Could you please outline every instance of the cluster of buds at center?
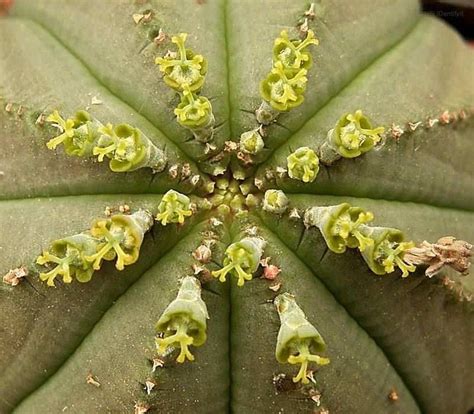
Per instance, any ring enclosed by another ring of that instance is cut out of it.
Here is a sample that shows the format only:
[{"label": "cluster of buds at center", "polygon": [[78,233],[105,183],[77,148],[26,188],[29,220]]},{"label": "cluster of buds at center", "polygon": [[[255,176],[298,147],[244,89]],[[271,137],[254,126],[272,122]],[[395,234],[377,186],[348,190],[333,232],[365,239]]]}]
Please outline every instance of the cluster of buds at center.
[{"label": "cluster of buds at center", "polygon": [[321,207],[311,207],[305,211],[304,220],[306,228],[314,226],[318,227],[329,249],[338,254],[345,252],[347,247],[352,248],[358,248],[370,269],[376,274],[380,275],[393,272],[397,266],[402,272],[403,277],[408,276],[409,272],[415,271],[416,267],[404,260],[405,252],[415,246],[413,242],[403,242],[404,237],[402,232],[397,229],[382,227],[372,227],[366,224],[374,219],[373,214],[358,207],[353,207],[346,203],[333,206]]},{"label": "cluster of buds at center", "polygon": [[305,39],[290,39],[288,35],[287,31],[282,31],[279,37],[275,40],[273,50],[273,67],[271,71],[267,76],[260,84],[260,93],[263,99],[261,106],[257,109],[256,113],[257,121],[261,124],[267,125],[274,121],[278,115],[302,104],[307,82],[307,72],[312,64],[312,58],[307,49],[308,45],[319,44],[312,30],[308,30]]},{"label": "cluster of buds at center", "polygon": [[88,112],[82,110],[77,112],[73,118],[64,119],[56,110],[45,119],[60,130],[60,134],[47,142],[47,147],[52,150],[56,149],[61,143],[64,147],[65,151],[69,156],[88,157],[96,156],[101,163],[105,158],[109,159],[109,168],[115,172],[123,172],[132,171],[146,167],[152,168],[154,172],[160,172],[164,170],[167,162],[164,152],[153,144],[151,140],[139,129],[124,123],[113,126],[109,123],[104,125],[99,121],[92,118]]},{"label": "cluster of buds at center", "polygon": [[185,48],[185,42],[187,38],[187,33],[181,33],[172,37],[171,40],[177,47],[177,52],[173,52],[169,51],[165,56],[156,58],[155,62],[159,67],[165,83],[180,94],[181,100],[174,112],[180,125],[190,130],[193,134],[196,140],[204,143],[208,142],[212,139],[215,120],[212,110],[212,106],[210,102],[206,97],[197,95],[203,85],[207,71],[207,61],[201,54],[195,54],[192,50]]},{"label": "cluster of buds at center", "polygon": [[109,261],[116,260],[116,267],[120,272],[126,266],[135,263],[138,259],[141,246],[146,232],[151,228],[153,221],[152,214],[145,210],[140,210],[130,215],[117,214],[107,218],[94,220],[89,231],[63,238],[52,242],[50,248],[37,258],[36,263],[51,269],[40,273],[40,279],[47,282],[47,286],[55,286],[55,278],[60,275],[65,283],[71,283],[74,278],[80,282],[89,282],[95,270],[100,269],[104,260]]}]

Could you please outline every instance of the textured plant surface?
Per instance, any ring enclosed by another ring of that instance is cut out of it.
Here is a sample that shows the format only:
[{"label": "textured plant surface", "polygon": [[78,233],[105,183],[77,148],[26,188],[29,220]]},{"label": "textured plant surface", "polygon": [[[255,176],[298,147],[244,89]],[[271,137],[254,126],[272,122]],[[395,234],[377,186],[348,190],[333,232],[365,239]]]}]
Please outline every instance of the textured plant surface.
[{"label": "textured plant surface", "polygon": [[[0,24],[0,274],[8,275],[0,288],[0,413],[39,413],[159,412],[164,413],[328,413],[466,413],[474,407],[474,316],[471,295],[474,277],[462,275],[470,246],[446,237],[474,241],[474,81],[474,57],[456,34],[435,18],[421,15],[415,0],[322,0],[311,4],[298,0],[117,1],[17,0]],[[441,267],[455,251],[455,263]]]}]

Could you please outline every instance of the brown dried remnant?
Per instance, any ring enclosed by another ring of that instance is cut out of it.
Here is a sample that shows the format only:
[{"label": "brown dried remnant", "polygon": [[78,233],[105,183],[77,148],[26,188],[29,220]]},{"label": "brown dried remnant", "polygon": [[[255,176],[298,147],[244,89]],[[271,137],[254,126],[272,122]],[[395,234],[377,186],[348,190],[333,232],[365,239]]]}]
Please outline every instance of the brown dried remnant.
[{"label": "brown dried remnant", "polygon": [[142,402],[136,402],[134,408],[134,414],[144,414],[148,412],[150,408],[151,407],[147,404]]},{"label": "brown dried remnant", "polygon": [[12,286],[16,286],[21,282],[22,278],[26,277],[28,274],[28,269],[24,266],[20,266],[20,267],[13,269],[10,270],[7,274],[3,276],[3,282]]},{"label": "brown dried remnant", "polygon": [[152,366],[152,372],[155,372],[157,368],[162,368],[164,365],[164,361],[161,359],[157,357],[154,357],[152,361],[153,365]]},{"label": "brown dried remnant", "polygon": [[393,402],[398,401],[399,397],[398,394],[395,389],[392,389],[388,395],[388,399]]},{"label": "brown dried remnant", "polygon": [[432,244],[424,240],[419,246],[407,250],[404,256],[405,261],[416,266],[421,265],[429,266],[424,273],[430,278],[439,273],[446,264],[464,276],[469,273],[470,261],[472,254],[472,245],[462,240],[458,240],[451,236],[446,236],[439,239],[437,242]]},{"label": "brown dried remnant", "polygon": [[197,247],[195,251],[192,254],[193,258],[201,263],[205,264],[210,262],[212,254],[212,252],[209,246],[205,244],[201,244],[201,245]]},{"label": "brown dried remnant", "polygon": [[155,387],[157,385],[155,381],[151,379],[147,379],[145,382],[145,383],[144,387],[147,394],[148,395],[150,395],[152,391]]},{"label": "brown dried remnant", "polygon": [[94,377],[92,373],[89,373],[86,378],[86,383],[92,385],[93,385],[98,388],[102,385],[98,382],[98,381],[96,377]]},{"label": "brown dried remnant", "polygon": [[271,257],[264,257],[260,262],[260,263],[263,268],[263,272],[262,277],[268,280],[275,280],[275,279],[281,271],[281,270],[278,266],[270,264]]},{"label": "brown dried remnant", "polygon": [[277,394],[293,391],[297,389],[298,387],[298,383],[293,382],[292,378],[283,373],[280,373],[273,376],[273,384],[275,388]]}]

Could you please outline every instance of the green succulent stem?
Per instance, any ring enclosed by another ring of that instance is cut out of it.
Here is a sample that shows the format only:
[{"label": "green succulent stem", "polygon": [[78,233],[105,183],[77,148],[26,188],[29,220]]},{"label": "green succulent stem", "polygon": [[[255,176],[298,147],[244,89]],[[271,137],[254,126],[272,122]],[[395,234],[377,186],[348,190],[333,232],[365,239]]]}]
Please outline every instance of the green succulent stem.
[{"label": "green succulent stem", "polygon": [[323,207],[311,207],[305,211],[304,222],[306,227],[317,226],[321,232],[329,249],[337,254],[345,252],[347,247],[353,248],[357,248],[362,252],[368,247],[373,245],[374,241],[369,237],[363,234],[360,230],[361,226],[373,220],[373,214],[358,207],[353,207],[347,203],[343,203],[338,205]]},{"label": "green succulent stem", "polygon": [[278,335],[275,354],[276,358],[279,363],[300,364],[300,368],[297,375],[293,379],[294,382],[300,382],[306,385],[309,381],[307,371],[310,361],[320,365],[324,365],[329,364],[330,360],[314,353],[325,352],[326,345],[322,337],[315,327],[308,321],[305,314],[296,302],[295,298],[290,293],[284,293],[277,296],[274,302],[280,318],[280,327]]},{"label": "green succulent stem", "polygon": [[99,239],[96,252],[92,255],[86,256],[86,259],[92,263],[95,270],[100,269],[103,260],[111,261],[116,259],[116,269],[123,270],[125,266],[135,263],[138,260],[140,248],[144,238],[145,233],[150,229],[153,223],[152,215],[147,210],[140,210],[130,215],[118,214],[106,219],[98,219],[93,222],[90,231],[93,236]]},{"label": "green succulent stem", "polygon": [[342,157],[347,158],[355,158],[373,149],[381,140],[380,135],[386,130],[382,127],[373,127],[369,119],[363,114],[361,110],[357,110],[355,113],[344,114],[339,120],[333,129],[328,132],[326,140],[321,147],[320,152],[320,158],[323,163],[330,165]]},{"label": "green succulent stem", "polygon": [[168,306],[164,311],[157,322],[156,329],[163,336],[156,338],[157,353],[161,355],[165,355],[176,347],[181,349],[176,361],[183,364],[187,360],[193,361],[194,357],[190,351],[188,346],[200,346],[204,344],[206,340],[207,319],[209,318],[207,308],[205,303],[201,297],[201,287],[199,281],[194,277],[188,276],[183,279],[177,297]]},{"label": "green succulent stem", "polygon": [[219,270],[212,272],[212,276],[218,278],[220,282],[225,282],[227,274],[234,275],[237,279],[237,286],[242,287],[246,281],[252,280],[253,274],[258,268],[261,259],[263,254],[263,250],[266,243],[263,239],[256,237],[246,237],[237,242],[232,244],[225,250],[226,257],[223,263],[223,267]]},{"label": "green succulent stem", "polygon": [[183,224],[186,217],[192,216],[191,203],[189,197],[174,190],[169,190],[162,198],[158,207],[158,213],[155,220],[162,222],[160,223],[164,226],[170,223],[176,223]]}]

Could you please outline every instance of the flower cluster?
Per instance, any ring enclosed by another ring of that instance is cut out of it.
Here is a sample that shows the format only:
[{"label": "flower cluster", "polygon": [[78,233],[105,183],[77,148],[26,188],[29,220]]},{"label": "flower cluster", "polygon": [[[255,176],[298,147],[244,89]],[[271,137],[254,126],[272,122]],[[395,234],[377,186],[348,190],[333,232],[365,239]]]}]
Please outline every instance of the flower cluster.
[{"label": "flower cluster", "polygon": [[329,249],[337,254],[345,252],[347,247],[352,248],[358,248],[369,267],[374,273],[380,275],[393,272],[396,265],[402,272],[402,276],[405,277],[416,269],[414,265],[407,263],[404,259],[405,252],[415,246],[412,242],[403,242],[404,236],[400,230],[382,227],[372,227],[366,224],[374,219],[373,214],[358,207],[352,207],[347,202],[338,205],[323,207],[311,207],[305,211],[304,222],[306,227],[317,226],[321,232]]},{"label": "flower cluster", "polygon": [[226,258],[224,259],[223,268],[212,272],[212,276],[219,278],[219,282],[225,282],[228,272],[238,278],[237,285],[240,287],[244,285],[245,281],[250,281],[253,277],[253,273],[257,270],[261,260],[265,243],[263,239],[256,237],[246,237],[232,244],[225,250]]},{"label": "flower cluster", "polygon": [[290,178],[296,179],[305,182],[303,183],[313,182],[316,178],[319,171],[319,159],[314,150],[307,147],[300,147],[287,157],[287,162],[288,174]]},{"label": "flower cluster", "polygon": [[381,141],[380,135],[386,130],[382,127],[374,127],[367,117],[363,115],[362,110],[358,110],[353,114],[345,114],[339,119],[334,128],[329,131],[326,140],[321,148],[320,155],[321,161],[329,165],[341,157],[348,158],[355,158],[370,150]]},{"label": "flower cluster", "polygon": [[147,136],[140,130],[127,124],[119,124],[114,126],[110,123],[103,125],[100,121],[91,118],[90,114],[82,110],[77,112],[73,118],[64,119],[56,110],[48,116],[46,120],[59,129],[60,134],[47,142],[48,149],[55,149],[58,145],[63,144],[67,154],[82,157],[97,156],[100,163],[106,156],[109,160],[109,166],[112,171],[117,172],[133,171],[145,167],[151,168],[156,172],[162,171],[166,165],[166,158],[164,152],[155,146]]},{"label": "flower cluster", "polygon": [[207,61],[201,54],[195,54],[192,50],[185,48],[185,42],[187,38],[187,33],[181,33],[172,37],[171,41],[177,46],[177,52],[168,52],[165,56],[156,58],[155,62],[159,67],[163,75],[164,82],[170,87],[180,93],[180,102],[174,112],[180,125],[190,130],[198,141],[203,142],[207,142],[211,140],[213,135],[213,128],[215,121],[210,101],[205,97],[197,95],[203,85],[207,71]]},{"label": "flower cluster", "polygon": [[172,301],[164,311],[157,322],[156,329],[160,335],[156,340],[157,351],[160,356],[166,356],[178,346],[180,350],[176,360],[179,363],[184,363],[187,359],[193,362],[194,358],[189,349],[189,345],[200,346],[204,344],[206,340],[206,331],[208,315],[207,307],[201,296],[201,287],[199,281],[194,277],[188,276],[183,279],[176,299]]},{"label": "flower cluster", "polygon": [[191,203],[189,197],[174,190],[170,190],[163,196],[158,208],[158,213],[155,220],[162,222],[161,223],[164,227],[169,223],[176,223],[183,224],[186,217],[192,216]]},{"label": "flower cluster", "polygon": [[138,260],[140,248],[145,234],[151,227],[153,223],[152,215],[148,211],[139,210],[131,215],[117,214],[109,218],[94,220],[89,231],[53,241],[49,249],[44,251],[37,259],[36,263],[51,269],[40,273],[40,279],[47,282],[47,286],[55,286],[55,278],[60,275],[65,283],[71,283],[74,278],[80,282],[89,282],[95,270],[100,269],[104,260],[109,261],[116,260],[116,268],[121,271],[127,265],[133,264]]},{"label": "flower cluster", "polygon": [[294,382],[300,382],[305,385],[309,382],[307,371],[309,362],[313,362],[319,365],[326,365],[330,363],[329,359],[315,354],[326,350],[326,345],[322,337],[316,328],[307,320],[306,316],[296,302],[294,297],[287,293],[277,295],[274,302],[279,314],[281,324],[279,329],[275,353],[278,363],[300,364],[300,368],[298,373],[293,379]]},{"label": "flower cluster", "polygon": [[273,67],[271,71],[267,76],[260,84],[260,93],[263,99],[262,105],[256,112],[258,122],[262,124],[267,125],[274,121],[280,112],[285,112],[300,105],[303,101],[307,82],[307,72],[312,64],[312,58],[306,47],[318,43],[312,30],[308,30],[305,40],[290,40],[286,31],[282,31],[279,37],[275,40],[273,50]]}]

